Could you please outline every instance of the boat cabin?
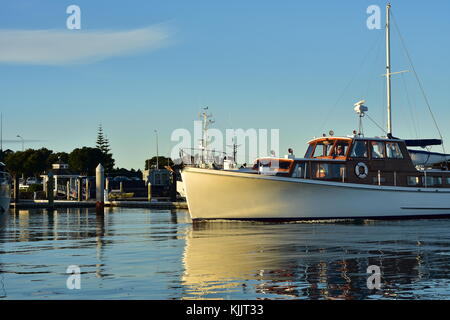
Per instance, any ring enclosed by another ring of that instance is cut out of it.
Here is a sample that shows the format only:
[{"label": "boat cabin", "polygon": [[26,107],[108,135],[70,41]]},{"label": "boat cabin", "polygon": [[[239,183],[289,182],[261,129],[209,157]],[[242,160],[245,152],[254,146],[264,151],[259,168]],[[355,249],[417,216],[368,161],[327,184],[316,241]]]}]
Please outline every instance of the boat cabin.
[{"label": "boat cabin", "polygon": [[314,139],[308,142],[309,145],[305,154],[304,158],[287,159],[269,158],[258,159],[252,169],[261,174],[269,174],[293,178],[321,180],[348,183],[366,184],[390,186],[450,188],[450,171],[433,169],[427,170],[418,170],[414,165],[406,145],[405,140],[384,138],[369,138],[357,136],[353,137],[337,137],[331,136]]}]

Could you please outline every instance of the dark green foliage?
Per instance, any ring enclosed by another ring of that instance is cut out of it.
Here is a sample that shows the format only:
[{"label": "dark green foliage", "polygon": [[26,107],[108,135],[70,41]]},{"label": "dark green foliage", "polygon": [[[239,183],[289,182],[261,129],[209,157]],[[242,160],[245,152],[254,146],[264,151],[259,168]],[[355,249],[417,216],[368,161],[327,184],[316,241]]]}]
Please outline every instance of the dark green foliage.
[{"label": "dark green foliage", "polygon": [[113,156],[111,152],[110,154],[111,149],[110,148],[109,141],[105,136],[101,124],[98,129],[97,139],[96,143],[96,147],[104,154],[104,159],[102,163],[105,169],[105,172],[110,172],[114,169],[115,161],[112,156]]},{"label": "dark green foliage", "polygon": [[84,175],[95,175],[95,170],[100,162],[104,166],[105,161],[106,157],[100,149],[96,148],[86,147],[78,148],[73,150],[69,155],[69,159],[68,163],[70,168],[75,171],[77,171]]},{"label": "dark green foliage", "polygon": [[157,161],[157,157],[155,156],[150,159],[146,160],[145,165],[145,170],[147,170],[150,168],[156,168],[157,163],[158,162],[160,170],[166,166],[173,166],[174,164],[171,158],[168,158],[163,156],[159,156]]},{"label": "dark green foliage", "polygon": [[45,148],[42,148],[37,150],[29,149],[25,151],[21,151],[10,153],[5,157],[5,161],[6,167],[11,174],[16,175],[34,176],[38,176],[42,173],[50,168],[48,161],[49,156],[52,154],[52,151]]}]

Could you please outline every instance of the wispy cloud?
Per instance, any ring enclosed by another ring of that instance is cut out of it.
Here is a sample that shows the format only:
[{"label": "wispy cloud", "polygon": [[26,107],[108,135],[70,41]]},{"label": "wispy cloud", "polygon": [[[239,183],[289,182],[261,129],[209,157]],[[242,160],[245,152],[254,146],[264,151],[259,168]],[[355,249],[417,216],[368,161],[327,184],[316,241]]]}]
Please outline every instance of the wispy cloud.
[{"label": "wispy cloud", "polygon": [[87,63],[105,59],[110,57],[130,54],[157,49],[167,44],[171,33],[167,27],[159,25],[144,28],[122,31],[117,31],[51,30],[0,30],[0,63],[47,65],[62,65],[78,63]]}]

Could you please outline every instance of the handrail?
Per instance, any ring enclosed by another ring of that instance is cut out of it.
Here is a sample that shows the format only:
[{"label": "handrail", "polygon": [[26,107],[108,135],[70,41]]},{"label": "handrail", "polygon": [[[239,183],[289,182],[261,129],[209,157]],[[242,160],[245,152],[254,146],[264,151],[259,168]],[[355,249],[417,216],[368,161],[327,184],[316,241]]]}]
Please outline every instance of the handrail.
[{"label": "handrail", "polygon": [[233,158],[228,156],[225,152],[207,149],[195,148],[181,148],[180,151],[180,157],[181,161],[185,164],[192,165],[199,165],[204,164],[213,165],[211,164],[219,165],[223,165],[224,160],[227,158]]}]

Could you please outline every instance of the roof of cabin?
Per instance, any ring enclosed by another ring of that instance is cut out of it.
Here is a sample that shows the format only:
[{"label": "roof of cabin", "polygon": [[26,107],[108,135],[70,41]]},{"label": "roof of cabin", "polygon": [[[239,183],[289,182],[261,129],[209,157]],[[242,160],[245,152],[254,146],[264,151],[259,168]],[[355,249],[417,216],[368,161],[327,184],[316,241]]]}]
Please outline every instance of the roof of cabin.
[{"label": "roof of cabin", "polygon": [[308,144],[312,143],[312,142],[328,140],[353,140],[374,141],[379,141],[398,142],[402,142],[405,140],[399,139],[392,139],[385,137],[367,137],[355,136],[347,137],[329,136],[326,136],[322,137],[318,137],[308,141]]}]

